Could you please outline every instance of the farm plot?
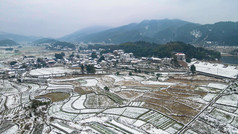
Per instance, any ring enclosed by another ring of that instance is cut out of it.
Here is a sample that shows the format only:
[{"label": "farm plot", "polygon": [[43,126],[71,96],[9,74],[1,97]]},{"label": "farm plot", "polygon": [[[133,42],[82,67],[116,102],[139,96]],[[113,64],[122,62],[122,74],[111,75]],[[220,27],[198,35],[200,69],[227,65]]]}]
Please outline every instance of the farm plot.
[{"label": "farm plot", "polygon": [[105,110],[103,113],[115,115],[119,115],[134,119],[138,118],[140,115],[148,111],[148,109],[133,107],[124,107],[120,108],[113,108]]},{"label": "farm plot", "polygon": [[16,107],[20,104],[20,95],[16,94],[13,94],[6,96],[6,105],[8,109]]},{"label": "farm plot", "polygon": [[117,93],[117,94],[124,99],[125,99],[129,100],[137,97],[142,94],[143,94],[143,93],[132,90],[128,91],[126,90],[124,90]]},{"label": "farm plot", "polygon": [[216,103],[220,104],[233,106],[236,107],[238,106],[238,99],[237,101],[238,95],[236,94],[233,94],[229,95],[224,95],[217,100]]},{"label": "farm plot", "polygon": [[47,98],[51,99],[52,102],[57,102],[62,101],[70,97],[70,94],[62,92],[55,92],[53,93],[49,93],[42,95],[34,97],[37,98]]},{"label": "farm plot", "polygon": [[232,115],[232,114],[218,109],[214,109],[209,115],[210,115],[214,118],[220,120],[220,121],[228,123],[232,121],[234,115]]},{"label": "farm plot", "polygon": [[166,131],[167,129],[171,131],[173,129],[175,130],[173,131],[177,131],[176,132],[182,128],[182,124],[178,123],[174,120],[171,119],[171,118],[164,116],[164,115],[154,111],[150,111],[140,117],[139,119],[145,121],[143,122],[147,122],[151,124],[157,128],[159,128]]},{"label": "farm plot", "polygon": [[[54,109],[50,110],[53,112],[49,115],[52,117],[64,120],[72,121],[73,120],[77,117],[78,114],[72,113],[68,113],[61,111],[60,112],[60,107],[59,110],[58,109]],[[54,111],[55,110],[56,110],[58,111]]]},{"label": "farm plot", "polygon": [[92,88],[84,87],[75,87],[74,90],[74,92],[76,92],[81,95],[83,95],[92,93],[94,92],[90,89]]},{"label": "farm plot", "polygon": [[93,93],[94,94],[87,94],[87,98],[85,102],[85,106],[88,108],[104,108],[116,106],[116,104],[113,100],[108,97],[104,95],[97,95]]},{"label": "farm plot", "polygon": [[72,103],[72,107],[75,109],[79,109],[77,110],[84,109],[85,109],[84,102],[86,99],[86,95],[83,95],[79,97]]},{"label": "farm plot", "polygon": [[64,104],[61,109],[62,109],[63,112],[74,113],[80,113],[80,110],[78,110],[72,107],[72,103],[77,100],[79,96],[74,96],[72,97],[71,97],[69,101]]},{"label": "farm plot", "polygon": [[43,68],[31,70],[29,74],[33,76],[46,75],[54,75],[68,73],[74,71],[72,70],[61,67],[54,67],[52,68]]},{"label": "farm plot", "polygon": [[183,88],[179,89],[172,87],[171,88],[163,90],[158,91],[148,92],[143,95],[134,101],[138,101],[145,102],[144,107],[157,110],[168,115],[173,118],[182,122],[185,123],[192,119],[192,117],[196,115],[201,109],[201,108],[206,105],[202,103],[192,99],[190,98],[194,98],[199,97],[202,101],[202,97],[206,95],[206,93],[194,90],[187,87],[189,89],[185,89]]},{"label": "farm plot", "polygon": [[105,126],[104,125],[97,122],[93,122],[90,124],[90,128],[91,127],[97,131],[104,134],[117,134],[117,133],[110,129]]}]

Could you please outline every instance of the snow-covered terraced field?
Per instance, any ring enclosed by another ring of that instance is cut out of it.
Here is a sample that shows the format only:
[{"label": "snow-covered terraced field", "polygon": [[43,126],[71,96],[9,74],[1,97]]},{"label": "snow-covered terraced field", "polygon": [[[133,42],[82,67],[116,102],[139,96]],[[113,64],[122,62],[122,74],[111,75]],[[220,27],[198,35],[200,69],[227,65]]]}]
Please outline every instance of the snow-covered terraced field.
[{"label": "snow-covered terraced field", "polygon": [[154,81],[143,81],[140,83],[147,85],[165,85],[170,86],[171,85],[175,85],[175,83],[164,82]]},{"label": "snow-covered terraced field", "polygon": [[80,84],[83,86],[89,87],[98,85],[96,84],[99,82],[95,79],[83,79],[87,82],[85,83]]},{"label": "snow-covered terraced field", "polygon": [[86,95],[81,95],[83,96],[78,97],[78,99],[77,99],[72,103],[72,107],[76,109],[85,109],[84,102],[86,99]]},{"label": "snow-covered terraced field", "polygon": [[72,70],[61,67],[54,67],[52,68],[43,68],[31,70],[29,74],[34,76],[43,75],[53,75],[67,73],[74,71]]}]

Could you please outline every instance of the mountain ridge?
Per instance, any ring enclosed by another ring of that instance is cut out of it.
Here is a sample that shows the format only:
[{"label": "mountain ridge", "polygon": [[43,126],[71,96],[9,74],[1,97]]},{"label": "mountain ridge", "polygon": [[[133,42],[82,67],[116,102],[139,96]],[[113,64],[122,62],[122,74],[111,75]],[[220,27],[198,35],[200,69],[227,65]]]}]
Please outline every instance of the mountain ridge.
[{"label": "mountain ridge", "polygon": [[80,38],[75,38],[75,42],[92,42],[99,43],[97,42],[113,43],[118,44],[126,42],[143,41],[159,43],[166,43],[172,41],[181,41],[187,43],[202,45],[211,45],[209,44],[218,45],[238,45],[238,22],[233,22],[229,21],[219,22],[212,24],[202,24],[194,23],[177,19],[164,19],[162,20],[145,20],[138,23],[132,23],[125,25],[90,34],[88,34]]}]

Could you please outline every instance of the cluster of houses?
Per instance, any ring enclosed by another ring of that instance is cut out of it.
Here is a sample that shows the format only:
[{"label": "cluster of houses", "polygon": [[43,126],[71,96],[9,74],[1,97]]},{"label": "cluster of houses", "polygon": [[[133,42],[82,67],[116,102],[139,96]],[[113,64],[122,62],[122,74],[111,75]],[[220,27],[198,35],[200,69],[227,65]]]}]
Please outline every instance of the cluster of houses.
[{"label": "cluster of houses", "polygon": [[[145,57],[137,58],[132,54],[134,53],[126,53],[122,50],[115,50],[112,52],[106,53],[102,53],[104,49],[100,49],[98,50],[95,49],[91,50],[80,50],[77,52],[72,52],[71,54],[67,55],[63,54],[62,58],[52,57],[50,58],[46,57],[38,58],[40,57],[30,56],[24,56],[16,61],[8,63],[10,67],[7,71],[9,75],[13,76],[20,73],[23,73],[30,70],[45,67],[63,66],[62,65],[72,68],[75,68],[88,65],[92,65],[97,69],[102,69],[109,70],[114,68],[115,69],[120,69],[124,68],[129,69],[156,70],[154,71],[173,69],[171,62],[172,58],[165,58]],[[181,61],[185,61],[185,54],[181,53],[177,53],[179,54],[176,54],[178,60]],[[5,70],[1,70],[0,72],[2,72]]]}]

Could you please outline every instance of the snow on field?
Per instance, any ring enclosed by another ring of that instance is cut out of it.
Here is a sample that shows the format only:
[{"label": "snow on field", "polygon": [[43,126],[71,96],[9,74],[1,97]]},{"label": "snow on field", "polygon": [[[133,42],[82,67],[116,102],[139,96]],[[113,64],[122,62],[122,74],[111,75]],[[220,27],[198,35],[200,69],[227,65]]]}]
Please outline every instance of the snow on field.
[{"label": "snow on field", "polygon": [[35,90],[39,89],[39,85],[35,84],[29,84],[27,85],[31,87],[30,90],[31,91],[37,91]]},{"label": "snow on field", "polygon": [[82,86],[88,86],[86,87],[96,86],[98,82],[96,79],[83,79],[87,82],[86,83],[82,83]]},{"label": "snow on field", "polygon": [[73,85],[58,85],[52,84],[48,84],[48,88],[46,88],[50,90],[51,89],[73,89]]},{"label": "snow on field", "polygon": [[161,130],[163,129],[158,129],[153,126],[153,125],[146,123],[148,124],[142,125],[144,126],[140,127],[148,133],[153,134],[170,134],[168,132]]},{"label": "snow on field", "polygon": [[136,118],[140,115],[148,111],[148,109],[133,107],[124,107],[122,108],[113,108],[105,110],[103,113],[113,114],[117,115],[121,115],[132,118]]},{"label": "snow on field", "polygon": [[217,64],[216,62],[216,64],[207,62],[194,62],[190,63],[190,65],[194,64],[196,68],[197,71],[206,73],[220,76],[231,78],[236,78],[237,74],[238,74],[238,70],[237,69],[236,70],[234,66],[230,66],[226,67],[225,66],[221,64]]},{"label": "snow on field", "polygon": [[55,79],[52,81],[57,82],[62,82],[71,81],[75,81],[83,78],[81,77],[78,77],[76,78],[63,79]]},{"label": "snow on field", "polygon": [[190,100],[198,102],[200,103],[207,104],[209,103],[207,102],[203,99],[199,97],[188,97],[188,99],[192,99]]},{"label": "snow on field", "polygon": [[134,118],[138,118],[138,116],[150,110],[147,109],[134,107],[126,107],[126,109],[122,115],[127,117]]},{"label": "snow on field", "polygon": [[81,95],[83,96],[80,96],[77,100],[72,103],[72,107],[76,109],[85,109],[84,104],[85,99],[86,101],[86,95]]},{"label": "snow on field", "polygon": [[102,109],[83,109],[79,112],[82,113],[98,113],[104,110]]},{"label": "snow on field", "polygon": [[232,94],[230,95],[226,95],[219,98],[216,102],[217,103],[227,105],[236,106],[234,107],[238,106],[238,99],[237,101],[238,95],[236,94]]},{"label": "snow on field", "polygon": [[167,129],[165,130],[171,134],[175,134],[179,131],[178,130],[172,127],[170,127]]},{"label": "snow on field", "polygon": [[143,134],[143,133],[139,131],[129,127],[123,124],[119,123],[114,120],[113,119],[110,123],[114,124],[115,126],[119,126],[118,127],[123,129],[131,133],[136,134]]},{"label": "snow on field", "polygon": [[229,86],[224,84],[218,83],[210,83],[206,86],[208,87],[220,89],[224,89],[228,87]]},{"label": "snow on field", "polygon": [[58,104],[60,105],[54,104],[56,105],[52,105],[49,109],[48,111],[49,115],[52,115],[57,112],[61,110],[60,109],[62,105]]},{"label": "snow on field", "polygon": [[69,73],[73,71],[74,70],[67,69],[63,67],[55,67],[51,68],[43,68],[32,70],[31,70],[29,74],[34,76],[35,75],[49,75],[56,74]]},{"label": "snow on field", "polygon": [[6,106],[9,108],[13,108],[17,106],[18,106],[19,102],[20,104],[19,100],[20,102],[19,97],[18,95],[8,95],[7,98]]},{"label": "snow on field", "polygon": [[139,127],[145,124],[146,122],[139,120],[137,120],[133,125],[137,127]]},{"label": "snow on field", "polygon": [[228,123],[232,121],[233,117],[233,113],[229,113],[222,110],[216,109],[215,109],[209,114],[212,116],[216,119],[217,119],[225,123]]},{"label": "snow on field", "polygon": [[127,76],[123,76],[124,80],[133,80],[133,77]]},{"label": "snow on field", "polygon": [[19,126],[15,125],[13,126],[7,130],[1,133],[4,134],[16,134],[18,129],[18,127]]},{"label": "snow on field", "polygon": [[71,133],[74,131],[72,128],[70,128],[67,126],[63,124],[55,123],[51,123],[51,125],[60,130],[63,130],[64,132]]},{"label": "snow on field", "polygon": [[79,96],[74,96],[76,97],[71,97],[69,101],[65,103],[62,107],[62,111],[72,113],[78,113],[81,111],[76,109],[75,110],[72,106],[72,103],[79,98],[77,97]]},{"label": "snow on field", "polygon": [[169,85],[167,86],[171,85],[175,85],[175,83],[164,82],[154,81],[143,81],[140,83],[147,85]]},{"label": "snow on field", "polygon": [[86,119],[90,119],[92,117],[96,115],[94,114],[78,114],[76,118],[74,118],[74,121],[81,121],[82,123],[82,120]]},{"label": "snow on field", "polygon": [[114,79],[116,83],[117,82],[122,81],[125,79],[121,76],[111,75],[107,75],[110,77]]},{"label": "snow on field", "polygon": [[197,134],[197,133],[193,131],[190,129],[189,129],[183,134]]},{"label": "snow on field", "polygon": [[52,114],[51,116],[53,116],[53,117],[65,120],[71,121],[78,116],[77,115],[77,114],[62,112],[64,111],[59,111],[57,112]]},{"label": "snow on field", "polygon": [[[122,123],[125,124],[133,124],[136,120],[137,119],[132,119],[127,117],[119,116],[121,117],[117,117],[117,120]],[[115,116],[114,115],[114,117],[115,117]]]},{"label": "snow on field", "polygon": [[144,78],[139,76],[130,76],[136,81],[140,81],[144,80]]},{"label": "snow on field", "polygon": [[117,115],[121,115],[125,110],[127,108],[124,107],[122,108],[113,108],[105,110],[103,113],[113,114]]},{"label": "snow on field", "polygon": [[206,101],[211,101],[216,95],[217,94],[213,94],[209,93],[202,98]]},{"label": "snow on field", "polygon": [[28,103],[30,101],[29,98],[29,92],[25,91],[27,92],[23,92],[21,97],[21,101],[24,105],[24,103]]}]

